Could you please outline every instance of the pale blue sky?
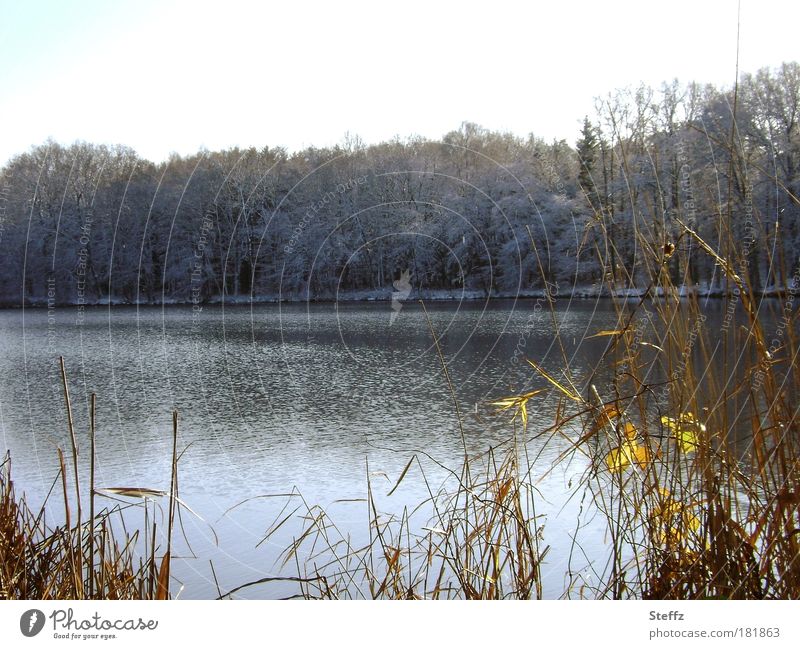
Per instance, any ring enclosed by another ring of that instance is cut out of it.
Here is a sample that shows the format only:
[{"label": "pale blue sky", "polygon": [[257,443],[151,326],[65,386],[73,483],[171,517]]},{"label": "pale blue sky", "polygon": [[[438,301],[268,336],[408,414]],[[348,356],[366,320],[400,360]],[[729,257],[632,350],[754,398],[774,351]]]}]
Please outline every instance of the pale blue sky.
[{"label": "pale blue sky", "polygon": [[[504,0],[450,3],[410,0],[404,3],[346,2],[341,3],[195,2],[140,0],[133,2],[0,1],[0,163],[49,137],[66,144],[78,139],[102,143],[122,143],[157,161],[173,152],[190,153],[202,146],[212,149],[240,145],[300,147],[338,143],[348,131],[369,142],[413,134],[437,138],[467,120],[495,129],[575,141],[582,116],[593,111],[593,97],[642,80],[654,85],[672,78],[730,85],[734,77],[736,0],[645,2],[509,2]],[[746,72],[800,58],[796,29],[800,21],[800,3],[775,0],[742,0],[741,69]]]}]

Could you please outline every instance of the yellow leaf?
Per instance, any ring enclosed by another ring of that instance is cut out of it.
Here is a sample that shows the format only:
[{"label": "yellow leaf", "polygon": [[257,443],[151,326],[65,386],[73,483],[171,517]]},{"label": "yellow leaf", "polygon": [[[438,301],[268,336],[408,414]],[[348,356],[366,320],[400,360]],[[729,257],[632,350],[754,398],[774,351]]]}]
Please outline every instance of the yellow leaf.
[{"label": "yellow leaf", "polygon": [[662,417],[661,422],[666,425],[672,430],[676,430],[681,427],[681,424],[685,424],[699,428],[699,430],[705,432],[706,428],[691,412],[682,413],[677,419],[669,417]]},{"label": "yellow leaf", "polygon": [[511,421],[518,416],[521,418],[524,427],[527,428],[528,417],[527,408],[527,403],[529,399],[544,391],[543,389],[538,389],[516,396],[505,397],[489,403],[491,405],[499,408],[501,412],[514,408],[516,409]]},{"label": "yellow leaf", "polygon": [[661,416],[661,423],[666,426],[671,430],[676,430],[679,424],[677,420],[666,416]]},{"label": "yellow leaf", "polygon": [[624,433],[625,437],[629,440],[634,440],[637,435],[637,430],[633,424],[629,422],[626,422],[624,428]]},{"label": "yellow leaf", "polygon": [[692,413],[682,413],[678,419],[664,416],[661,419],[662,424],[668,427],[674,434],[678,447],[684,452],[689,452],[697,450],[699,443],[699,439],[696,431],[706,432],[706,427],[696,419]]},{"label": "yellow leaf", "polygon": [[695,514],[688,510],[684,510],[683,514],[685,526],[694,532],[696,532],[700,527],[700,520]]},{"label": "yellow leaf", "polygon": [[527,400],[545,391],[543,390],[545,389],[536,389],[521,396],[526,400]]},{"label": "yellow leaf", "polygon": [[698,447],[698,440],[697,436],[692,430],[683,429],[676,432],[676,438],[679,448],[684,452],[696,451]]},{"label": "yellow leaf", "polygon": [[584,401],[573,391],[565,387],[557,381],[542,368],[532,361],[528,359],[527,362],[549,382],[571,400],[581,403]]},{"label": "yellow leaf", "polygon": [[610,451],[606,457],[605,461],[610,471],[615,472],[622,472],[630,463],[628,456],[619,448],[615,448]]},{"label": "yellow leaf", "polygon": [[701,523],[700,519],[693,511],[698,504],[686,504],[680,501],[674,500],[666,490],[659,490],[663,499],[652,511],[652,523],[656,529],[658,537],[662,544],[675,547],[690,539],[690,534],[695,533],[700,529]]},{"label": "yellow leaf", "polygon": [[513,407],[518,407],[520,403],[525,402],[534,396],[544,391],[543,389],[538,389],[521,395],[505,397],[493,402],[489,402],[490,405],[503,409],[507,409]]},{"label": "yellow leaf", "polygon": [[596,433],[605,426],[612,423],[612,419],[619,418],[621,414],[615,404],[607,404],[602,407],[583,439],[584,441]]},{"label": "yellow leaf", "polygon": [[500,408],[504,410],[514,406],[517,403],[518,399],[517,397],[507,397],[494,402],[490,402],[490,405]]},{"label": "yellow leaf", "polygon": [[615,472],[622,472],[634,461],[636,461],[638,446],[633,442],[626,442],[620,447],[612,449],[606,457],[605,461],[610,471]]},{"label": "yellow leaf", "polygon": [[649,449],[645,446],[636,446],[634,450],[634,457],[638,465],[642,470],[646,469],[651,460],[651,454]]},{"label": "yellow leaf", "polygon": [[681,413],[678,418],[674,418],[665,416],[661,416],[661,422],[671,428],[674,428],[683,423],[703,426],[702,425],[691,412]]},{"label": "yellow leaf", "polygon": [[680,420],[685,423],[693,424],[698,425],[702,428],[705,429],[705,428],[699,421],[691,412],[686,412],[688,413],[684,413],[680,416]]},{"label": "yellow leaf", "polygon": [[606,457],[606,463],[610,471],[615,472],[623,472],[629,465],[636,464],[641,470],[646,470],[647,466],[652,460],[652,453],[648,447],[639,445],[634,440],[628,440],[619,447],[612,449]]}]

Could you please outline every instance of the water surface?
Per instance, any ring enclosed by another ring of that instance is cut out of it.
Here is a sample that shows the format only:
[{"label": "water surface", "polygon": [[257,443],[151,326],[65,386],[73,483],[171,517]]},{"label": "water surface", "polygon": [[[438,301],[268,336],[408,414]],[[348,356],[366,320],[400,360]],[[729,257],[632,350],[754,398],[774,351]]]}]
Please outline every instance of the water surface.
[{"label": "water surface", "polygon": [[[180,497],[204,520],[185,513],[183,520],[195,557],[177,562],[173,573],[185,584],[181,597],[201,598],[217,596],[209,563],[212,559],[222,590],[275,573],[280,550],[291,540],[291,528],[256,547],[287,500],[260,496],[299,490],[308,503],[320,503],[355,540],[366,538],[365,504],[340,500],[364,498],[368,471],[381,506],[397,512],[426,498],[427,493],[415,467],[391,499],[385,497],[412,455],[419,452],[434,484],[447,476],[435,463],[457,468],[464,454],[453,400],[430,329],[436,332],[462,414],[464,437],[470,454],[477,455],[509,438],[513,430],[507,417],[492,416],[487,400],[543,385],[524,360],[530,357],[556,375],[567,357],[577,384],[587,384],[608,339],[587,339],[588,335],[618,326],[615,311],[607,301],[559,301],[555,310],[563,347],[555,343],[553,317],[540,299],[429,305],[429,320],[419,305],[409,301],[396,313],[389,303],[233,306],[101,307],[87,309],[80,320],[75,307],[0,311],[0,399],[3,445],[11,451],[16,482],[34,502],[42,497],[56,475],[56,447],[69,445],[57,357],[66,359],[83,468],[88,450],[88,405],[90,393],[98,394],[97,485],[168,488],[171,447],[171,411],[180,412]],[[566,446],[556,440],[543,450],[540,441],[531,442],[530,455],[537,457],[532,476],[539,481],[546,543],[552,546],[544,571],[547,596],[559,596],[565,587],[563,576],[579,503],[564,500],[573,480],[586,468],[579,458],[550,472],[552,462]],[[550,425],[556,395],[538,400],[531,411],[531,430]],[[242,594],[253,598],[286,596],[286,587],[271,584]],[[603,544],[603,526],[599,520],[587,525],[589,537]]]}]

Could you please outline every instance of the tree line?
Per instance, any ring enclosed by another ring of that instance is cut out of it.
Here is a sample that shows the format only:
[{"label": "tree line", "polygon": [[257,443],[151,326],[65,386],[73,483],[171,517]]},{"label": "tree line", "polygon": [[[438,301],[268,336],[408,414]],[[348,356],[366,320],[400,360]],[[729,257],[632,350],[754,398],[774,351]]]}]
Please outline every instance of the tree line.
[{"label": "tree line", "polygon": [[800,268],[800,177],[800,66],[794,62],[742,76],[734,88],[675,82],[617,90],[597,100],[573,144],[490,131],[468,122],[438,140],[412,137],[367,146],[356,137],[346,137],[341,145],[290,152],[280,148],[203,151],[154,164],[127,147],[47,142],[11,159],[0,172],[0,301],[7,305],[50,302],[90,304],[110,300],[130,303],[193,302],[239,298],[329,299],[338,295],[387,297],[395,281],[407,272],[414,290],[469,291],[476,295],[514,295],[552,285],[590,287],[608,280],[621,287],[637,287],[655,248],[670,249],[665,268],[677,283],[721,290],[713,258],[698,251],[695,240],[682,235],[689,228],[721,254],[736,256],[747,279],[757,288],[789,287]]}]

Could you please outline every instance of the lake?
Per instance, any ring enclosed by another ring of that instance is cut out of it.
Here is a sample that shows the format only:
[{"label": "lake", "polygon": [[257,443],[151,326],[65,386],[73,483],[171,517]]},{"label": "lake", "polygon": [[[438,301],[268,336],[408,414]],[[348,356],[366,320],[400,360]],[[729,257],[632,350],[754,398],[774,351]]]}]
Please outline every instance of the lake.
[{"label": "lake", "polygon": [[[412,455],[420,453],[428,479],[435,483],[446,478],[442,466],[457,467],[464,455],[457,417],[425,313],[411,300],[394,309],[389,302],[218,306],[110,307],[9,310],[0,310],[0,420],[4,447],[11,451],[15,482],[33,503],[40,502],[57,474],[56,446],[70,448],[58,361],[63,355],[68,371],[83,473],[87,476],[89,394],[97,393],[97,483],[99,487],[128,486],[168,489],[171,451],[171,410],[180,412],[180,497],[198,516],[183,512],[185,538],[172,573],[183,583],[182,598],[217,597],[211,562],[223,591],[280,571],[279,555],[299,528],[288,525],[266,543],[259,543],[286,503],[286,497],[265,497],[297,489],[308,503],[322,504],[339,526],[355,539],[366,538],[367,471],[381,506],[396,513],[425,499],[428,494],[415,466],[392,497],[386,497]],[[553,317],[542,299],[431,304],[427,306],[460,406],[469,454],[478,455],[509,438],[514,430],[507,416],[497,416],[487,401],[545,385],[524,360],[529,357],[557,376],[567,357],[577,386],[585,386],[608,341],[588,335],[617,327],[617,317],[609,300],[562,300],[555,307],[564,349],[555,343]],[[543,571],[546,597],[557,597],[564,591],[568,552],[580,502],[565,499],[573,480],[587,468],[578,458],[551,471],[553,461],[567,446],[556,439],[543,449],[541,441],[530,441],[546,543],[551,546]],[[557,395],[538,399],[530,417],[530,432],[551,424]],[[585,522],[583,552],[590,558],[593,544],[602,545],[605,527],[600,519]],[[284,583],[243,590],[242,597],[282,597],[295,591]],[[59,499],[52,500],[52,518],[59,519]]]}]

